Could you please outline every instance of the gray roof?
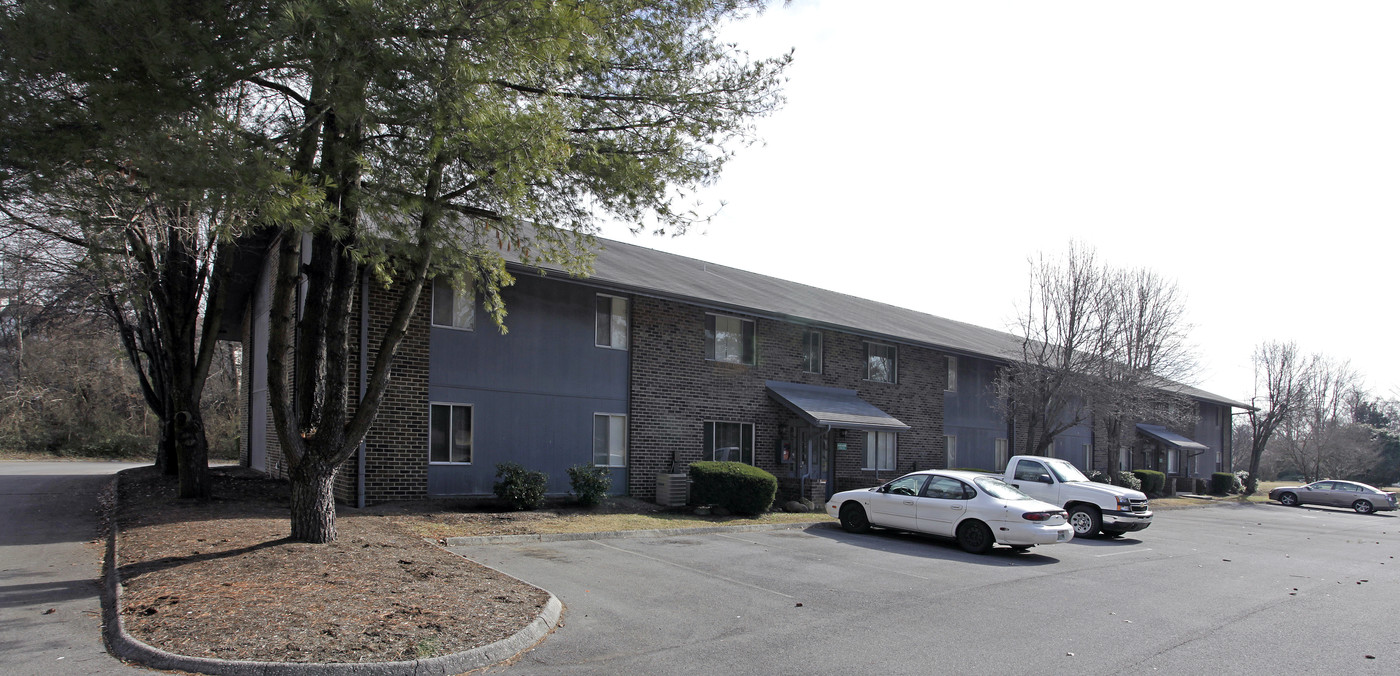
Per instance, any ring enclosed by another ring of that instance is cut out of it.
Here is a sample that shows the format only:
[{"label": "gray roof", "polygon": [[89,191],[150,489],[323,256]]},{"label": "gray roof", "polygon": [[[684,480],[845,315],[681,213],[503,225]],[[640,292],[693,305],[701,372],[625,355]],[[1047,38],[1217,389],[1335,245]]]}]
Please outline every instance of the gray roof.
[{"label": "gray roof", "polygon": [[771,396],[813,425],[837,428],[879,431],[908,431],[909,426],[860,398],[854,390],[775,381],[766,381],[766,387]]},{"label": "gray roof", "polygon": [[[785,320],[837,328],[866,336],[1007,362],[1020,360],[1022,340],[1016,335],[816,287],[618,241],[598,238],[599,248],[589,281],[639,294],[680,300],[717,308],[726,308]],[[1247,405],[1186,385],[1179,385],[1179,391],[1196,399],[1243,408]],[[546,264],[540,267],[558,272],[559,267]]]},{"label": "gray roof", "polygon": [[1136,426],[1139,431],[1145,434],[1174,447],[1185,450],[1202,451],[1209,450],[1209,447],[1182,435],[1177,434],[1168,430],[1164,426],[1145,424],[1137,424]]}]

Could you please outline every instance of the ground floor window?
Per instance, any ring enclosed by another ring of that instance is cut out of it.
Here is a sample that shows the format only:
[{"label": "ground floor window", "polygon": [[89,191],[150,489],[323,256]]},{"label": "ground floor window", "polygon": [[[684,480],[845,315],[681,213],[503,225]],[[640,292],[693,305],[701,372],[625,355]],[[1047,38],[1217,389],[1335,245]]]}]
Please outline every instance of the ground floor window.
[{"label": "ground floor window", "polygon": [[997,438],[995,441],[995,471],[1004,471],[1005,468],[1009,461],[1009,455],[1008,440],[1004,438]]},{"label": "ground floor window", "polygon": [[732,461],[754,465],[754,426],[749,423],[719,422],[704,422],[704,460],[715,461]]},{"label": "ground floor window", "polygon": [[946,459],[946,467],[951,468],[956,467],[957,461],[957,437],[952,435],[945,435]]},{"label": "ground floor window", "polygon": [[594,465],[605,467],[623,467],[626,463],[626,416],[617,414],[598,414],[594,415],[593,441]]},{"label": "ground floor window", "polygon": [[429,458],[431,463],[447,463],[468,464],[472,462],[472,435],[473,431],[472,406],[455,404],[432,404],[430,411],[430,423]]},{"label": "ground floor window", "polygon": [[1129,446],[1124,445],[1119,447],[1119,471],[1127,471],[1131,469],[1131,454]]},{"label": "ground floor window", "polygon": [[896,466],[897,444],[897,435],[892,432],[867,432],[866,445],[866,470],[893,470]]},{"label": "ground floor window", "polygon": [[1179,474],[1179,450],[1175,448],[1166,449],[1166,474],[1171,475],[1175,475]]}]

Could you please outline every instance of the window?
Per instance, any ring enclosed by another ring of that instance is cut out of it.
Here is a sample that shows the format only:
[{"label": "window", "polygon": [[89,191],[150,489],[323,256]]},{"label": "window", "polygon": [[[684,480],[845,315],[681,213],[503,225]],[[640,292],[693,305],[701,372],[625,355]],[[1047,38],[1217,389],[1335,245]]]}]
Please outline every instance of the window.
[{"label": "window", "polygon": [[1046,457],[1050,457],[1053,458],[1058,457],[1056,451],[1057,441],[1052,439],[1046,449]]},{"label": "window", "polygon": [[472,460],[472,405],[432,404],[430,408],[430,463],[449,463],[470,464]]},{"label": "window", "polygon": [[872,343],[866,343],[867,369],[866,379],[875,382],[895,383],[897,376],[897,346]]},{"label": "window", "polygon": [[925,483],[929,479],[928,475],[910,475],[895,480],[886,485],[886,492],[894,495],[915,496],[919,495]]},{"label": "window", "polygon": [[864,469],[869,470],[892,470],[896,468],[897,440],[896,434],[892,432],[867,432],[866,447],[866,461]]},{"label": "window", "polygon": [[623,350],[627,349],[628,339],[628,302],[625,298],[603,295],[596,296],[595,346],[605,347]]},{"label": "window", "polygon": [[959,480],[949,477],[933,476],[924,488],[923,497],[941,499],[964,500],[974,497],[975,493],[971,488]]},{"label": "window", "polygon": [[951,468],[956,466],[957,458],[957,437],[952,435],[945,435],[946,459],[946,467]]},{"label": "window", "polygon": [[754,364],[755,346],[755,326],[753,321],[730,316],[707,314],[705,331],[706,349],[706,358],[710,360],[749,365]]},{"label": "window", "polygon": [[822,362],[823,352],[822,335],[820,331],[809,330],[804,333],[803,342],[803,372],[818,374],[822,373]]},{"label": "window", "polygon": [[474,298],[470,285],[464,290],[454,289],[447,280],[435,279],[433,284],[432,315],[431,323],[435,326],[466,330],[474,330],[475,318],[475,307]]},{"label": "window", "polygon": [[748,423],[706,422],[704,429],[704,459],[712,461],[734,461],[754,465],[754,426]]},{"label": "window", "polygon": [[1178,463],[1179,461],[1179,450],[1175,448],[1171,448],[1166,450],[1166,474],[1175,475],[1179,473]]},{"label": "window", "polygon": [[604,467],[623,467],[626,463],[626,416],[614,414],[595,414],[593,430],[593,465]]},{"label": "window", "polygon": [[1129,446],[1124,445],[1119,448],[1119,471],[1127,471],[1131,469],[1131,455]]},{"label": "window", "polygon": [[1017,464],[1014,476],[1014,480],[1019,481],[1025,481],[1038,482],[1041,476],[1048,477],[1048,473],[1043,465],[1038,462],[1024,459],[1021,459]]},{"label": "window", "polygon": [[1004,438],[997,438],[995,441],[995,469],[1003,472],[1009,461],[1009,455],[1008,440]]},{"label": "window", "polygon": [[958,388],[958,358],[953,356],[946,357],[947,363],[947,379],[946,390],[956,392]]},{"label": "window", "polygon": [[1094,463],[1093,460],[1092,445],[1087,443],[1082,445],[1082,454],[1083,452],[1082,461],[1084,466],[1088,467],[1092,467]]}]

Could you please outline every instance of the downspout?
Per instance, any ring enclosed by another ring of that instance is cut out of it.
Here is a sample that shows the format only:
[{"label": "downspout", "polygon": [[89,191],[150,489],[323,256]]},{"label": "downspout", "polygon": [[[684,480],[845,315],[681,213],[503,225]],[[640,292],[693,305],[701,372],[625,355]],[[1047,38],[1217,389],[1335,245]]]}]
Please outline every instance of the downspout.
[{"label": "downspout", "polygon": [[[367,376],[368,321],[369,309],[368,297],[369,289],[369,280],[368,275],[362,275],[361,294],[361,313],[359,355],[359,406],[362,406],[367,388],[366,380]],[[363,509],[366,505],[365,490],[366,462],[366,441],[362,436],[357,453],[357,508]]]}]

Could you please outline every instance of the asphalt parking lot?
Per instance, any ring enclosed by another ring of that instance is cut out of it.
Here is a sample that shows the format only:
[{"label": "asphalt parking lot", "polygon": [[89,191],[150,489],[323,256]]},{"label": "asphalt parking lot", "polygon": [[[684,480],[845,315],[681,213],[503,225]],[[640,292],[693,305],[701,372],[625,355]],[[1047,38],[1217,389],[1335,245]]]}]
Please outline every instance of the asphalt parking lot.
[{"label": "asphalt parking lot", "polygon": [[1159,512],[1152,528],[1117,540],[1084,539],[1018,554],[1002,547],[985,556],[968,555],[950,543],[904,533],[849,534],[823,525],[804,530],[460,547],[453,550],[551,591],[565,603],[564,626],[516,662],[491,673],[611,674],[620,673],[790,674],[841,673],[942,674],[955,672],[1021,674],[1262,673],[1395,674],[1400,668],[1400,632],[1395,631],[1400,592],[1400,520],[1393,512],[1367,516],[1324,508],[1288,508],[1270,505],[1228,505]]}]

